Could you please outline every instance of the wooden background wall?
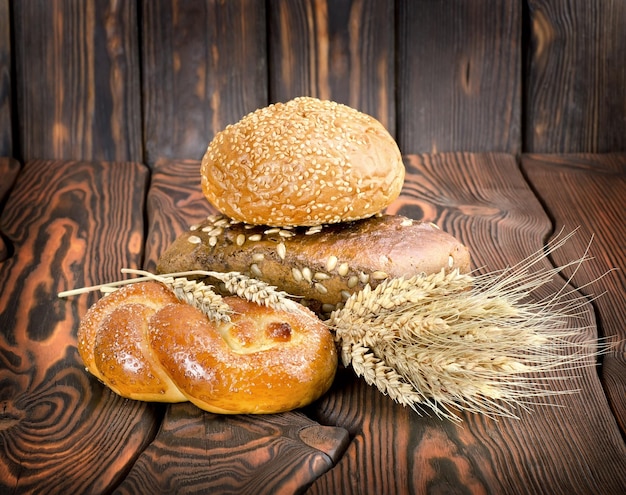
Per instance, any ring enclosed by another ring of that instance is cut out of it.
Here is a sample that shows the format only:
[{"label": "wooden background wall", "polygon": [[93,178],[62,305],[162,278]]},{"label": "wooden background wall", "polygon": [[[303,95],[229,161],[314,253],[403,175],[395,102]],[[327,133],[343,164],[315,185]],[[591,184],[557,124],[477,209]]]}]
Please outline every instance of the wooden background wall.
[{"label": "wooden background wall", "polygon": [[200,158],[213,134],[257,107],[305,94],[345,102],[380,119],[396,137],[404,154],[443,151],[499,151],[513,154],[626,151],[626,3],[622,0],[433,0],[204,0],[200,1],[0,0],[0,155],[24,162],[35,159],[84,159],[154,163],[160,158]]}]

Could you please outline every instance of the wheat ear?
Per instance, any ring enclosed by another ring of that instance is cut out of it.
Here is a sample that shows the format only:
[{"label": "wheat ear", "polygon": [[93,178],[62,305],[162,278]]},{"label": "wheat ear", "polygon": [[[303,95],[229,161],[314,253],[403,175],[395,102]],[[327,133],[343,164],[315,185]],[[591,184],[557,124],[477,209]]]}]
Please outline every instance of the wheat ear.
[{"label": "wheat ear", "polygon": [[[533,300],[532,293],[555,278],[565,267],[532,271],[532,267],[564,243],[567,237],[548,245],[546,252],[537,253],[515,266],[502,271],[472,276],[453,271],[404,279],[388,279],[374,289],[368,287],[350,297],[342,308],[332,313],[327,323],[334,332],[344,365],[351,365],[357,374],[395,400],[420,412],[430,408],[438,416],[460,420],[454,412],[457,408],[494,417],[500,416],[517,417],[516,409],[527,409],[534,398],[573,392],[556,390],[547,386],[560,378],[552,371],[594,365],[598,341],[572,342],[567,338],[585,331],[585,326],[563,331],[569,318],[576,322],[587,300],[566,289],[567,281],[557,294],[538,301]],[[566,266],[579,265],[587,259],[586,255]]]},{"label": "wheat ear", "polygon": [[226,291],[255,303],[276,309],[294,312],[300,311],[299,305],[289,298],[288,294],[264,282],[246,276],[238,272],[221,272],[197,270],[156,275],[146,271],[124,268],[120,271],[125,274],[139,275],[139,277],[87,287],[60,292],[57,297],[67,297],[98,290],[106,294],[115,290],[122,286],[148,280],[158,281],[170,289],[176,296],[180,300],[198,308],[210,319],[216,321],[230,321],[231,308],[223,301],[222,296],[214,291],[214,287],[206,284],[203,280],[190,280],[186,277],[193,277],[212,278],[223,282]]}]

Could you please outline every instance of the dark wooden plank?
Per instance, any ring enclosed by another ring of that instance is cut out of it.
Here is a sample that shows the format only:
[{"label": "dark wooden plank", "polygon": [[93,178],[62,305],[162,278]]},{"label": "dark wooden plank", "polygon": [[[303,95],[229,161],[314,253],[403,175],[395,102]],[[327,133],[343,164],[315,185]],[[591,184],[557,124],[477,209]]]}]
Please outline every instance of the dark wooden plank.
[{"label": "dark wooden plank", "polygon": [[163,425],[154,441],[141,455],[127,477],[114,493],[120,494],[155,493],[286,494],[299,493],[318,476],[332,467],[335,459],[340,455],[348,441],[347,432],[339,428],[320,426],[298,412],[252,417],[243,415],[223,416],[205,413],[191,404],[170,405]]},{"label": "dark wooden plank", "polygon": [[11,30],[9,0],[0,0],[0,157],[8,157],[13,156],[13,128],[12,109],[13,99],[12,95],[11,72],[12,68],[11,59]]},{"label": "dark wooden plank", "polygon": [[143,1],[142,26],[142,53],[145,145],[148,163],[152,164],[159,158],[200,159],[213,136],[228,124],[236,122],[247,113],[267,104],[267,75],[265,1],[259,0],[243,0],[229,1],[207,0],[190,3],[173,0]]},{"label": "dark wooden plank", "polygon": [[394,135],[395,131],[395,111],[394,2],[382,2],[374,0],[304,0],[288,1],[270,0],[268,11],[268,38],[270,69],[270,101],[284,101],[303,95],[333,100],[344,103],[375,117]]},{"label": "dark wooden plank", "polygon": [[86,373],[76,350],[76,332],[79,319],[97,296],[91,293],[62,301],[56,296],[59,291],[117,279],[122,266],[137,267],[141,257],[143,240],[143,219],[139,213],[143,208],[147,174],[145,166],[131,163],[45,162],[27,162],[18,177],[0,219],[0,229],[15,247],[13,255],[0,264],[0,417],[0,493],[101,493],[117,482],[154,433],[160,417],[159,410],[151,405],[119,398]]},{"label": "dark wooden plank", "polygon": [[0,182],[0,214],[4,205],[13,186],[20,169],[20,165],[17,160],[7,157],[0,157],[0,176],[2,179]]},{"label": "dark wooden plank", "polygon": [[[532,413],[519,411],[520,420],[504,418],[497,421],[481,416],[465,414],[462,426],[418,415],[393,403],[345,372],[340,375],[329,394],[316,404],[314,417],[321,423],[345,427],[355,437],[338,465],[315,482],[307,493],[538,493],[561,494],[621,493],[626,479],[626,447],[606,399],[592,361],[588,360],[589,367],[577,372],[570,370],[555,372],[555,376],[568,378],[565,383],[554,382],[555,391],[575,387],[580,393],[549,398],[545,406],[536,404]],[[445,230],[455,234],[471,248],[475,265],[481,272],[504,268],[541,249],[552,226],[541,205],[526,183],[514,158],[507,154],[457,154],[417,155],[407,156],[407,179],[403,193],[389,211],[436,222]],[[585,339],[596,335],[591,307],[586,305],[579,319],[568,319],[568,327],[589,326],[578,338]],[[553,294],[563,286],[564,280],[557,279],[535,295],[540,298]],[[563,252],[575,259],[581,254],[567,245]],[[539,265],[549,269],[551,264],[546,260]]]},{"label": "dark wooden plank", "polygon": [[531,34],[526,85],[524,141],[524,151],[536,153],[572,153],[583,152],[594,153],[626,151],[626,120],[624,116],[626,105],[626,39],[624,33],[626,22],[626,1],[606,1],[598,2],[583,0],[558,1],[548,0],[528,0]]},{"label": "dark wooden plank", "polygon": [[22,160],[39,159],[75,159],[121,161],[142,161],[139,60],[136,2],[108,2],[101,0],[48,2],[41,0],[30,2],[13,2],[15,39],[16,89],[18,96],[17,114]]},{"label": "dark wooden plank", "polygon": [[398,100],[398,142],[404,154],[443,151],[501,151],[517,154],[521,148],[521,65],[522,3],[512,0],[493,2],[488,0],[435,2],[424,0],[403,0],[398,3],[397,28]]},{"label": "dark wooden plank", "polygon": [[159,257],[174,240],[191,226],[200,223],[207,215],[218,212],[207,200],[202,193],[200,181],[200,160],[179,160],[159,159],[153,166],[152,180],[147,200],[147,206],[148,232],[145,247],[145,258],[144,265],[146,270],[156,272],[156,265]]},{"label": "dark wooden plank", "polygon": [[[592,238],[589,254],[592,258],[573,273],[573,268],[566,271],[567,276],[573,276],[573,283],[589,296],[603,294],[594,301],[600,334],[618,344],[603,358],[602,377],[606,392],[622,431],[626,434],[626,326],[626,274],[623,269],[626,265],[626,154],[578,155],[525,155],[522,161],[523,169],[555,223],[555,231],[578,229],[578,234],[571,240],[572,250],[582,253]],[[560,251],[553,254],[554,263],[562,265],[567,261]],[[594,281],[606,274],[599,282]]]},{"label": "dark wooden plank", "polygon": [[[12,158],[0,157],[0,176],[2,179],[0,182],[0,214],[1,214],[6,200],[20,169],[19,163]],[[7,240],[0,229],[0,262],[4,261],[9,256],[13,246],[7,245]]]}]

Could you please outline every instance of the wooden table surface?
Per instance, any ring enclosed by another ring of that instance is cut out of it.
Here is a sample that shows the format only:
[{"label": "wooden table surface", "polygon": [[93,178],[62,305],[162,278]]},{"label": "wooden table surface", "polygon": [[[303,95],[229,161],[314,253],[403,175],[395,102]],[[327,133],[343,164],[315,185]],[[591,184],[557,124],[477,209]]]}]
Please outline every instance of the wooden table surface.
[{"label": "wooden table surface", "polygon": [[[22,166],[8,157],[0,161],[0,493],[369,493],[618,494],[626,491],[626,273],[626,154],[522,155],[521,160],[504,153],[444,153],[406,156],[407,178],[403,194],[389,211],[437,223],[470,247],[475,267],[482,272],[506,267],[541,249],[557,232],[578,229],[574,237],[543,264],[561,265],[582,256],[591,238],[590,259],[572,276],[571,285],[590,298],[575,325],[587,327],[579,339],[606,337],[618,342],[598,363],[577,371],[560,371],[555,374],[568,378],[565,387],[579,389],[578,393],[553,397],[529,411],[518,411],[519,419],[494,419],[460,412],[462,424],[419,415],[394,403],[345,369],[340,371],[330,392],[305,410],[266,416],[222,416],[206,413],[189,404],[163,405],[121,399],[86,373],[75,348],[78,321],[98,295],[88,294],[61,300],[58,291],[120,279],[121,267],[154,269],[158,256],[187,226],[205,217],[211,208],[200,195],[198,161],[159,159],[152,170],[139,163],[29,160]],[[558,291],[566,280],[557,276],[542,295]]]}]

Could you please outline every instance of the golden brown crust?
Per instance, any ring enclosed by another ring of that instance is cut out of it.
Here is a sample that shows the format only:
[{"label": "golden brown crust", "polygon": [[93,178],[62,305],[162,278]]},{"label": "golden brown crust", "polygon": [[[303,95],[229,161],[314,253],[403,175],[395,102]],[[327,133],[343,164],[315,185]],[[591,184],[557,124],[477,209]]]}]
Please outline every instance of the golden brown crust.
[{"label": "golden brown crust", "polygon": [[404,179],[405,171],[399,148],[382,124],[372,117],[344,105],[308,97],[300,97],[285,103],[279,103],[257,110],[217,134],[210,144],[202,160],[201,171],[203,192],[209,201],[229,217],[251,224],[282,226],[307,226],[366,218],[383,210],[399,195]]},{"label": "golden brown crust", "polygon": [[303,297],[305,304],[319,312],[325,304],[324,312],[330,311],[350,293],[363,288],[367,282],[374,287],[382,280],[389,277],[408,277],[422,273],[428,274],[457,268],[464,273],[470,271],[470,256],[467,248],[454,238],[431,224],[411,220],[401,216],[382,215],[354,222],[330,225],[322,227],[282,229],[236,223],[223,216],[211,216],[203,223],[182,234],[161,256],[157,269],[161,274],[189,270],[237,271],[269,283],[293,295]]},{"label": "golden brown crust", "polygon": [[219,413],[275,413],[301,407],[317,399],[330,387],[337,367],[337,356],[332,336],[326,326],[306,308],[295,305],[296,310],[289,312],[263,307],[236,297],[224,298],[232,310],[231,322],[212,323],[199,309],[179,301],[168,289],[156,282],[139,282],[125,287],[103,298],[90,309],[79,327],[79,352],[88,370],[121,396],[133,399],[168,402],[191,401],[204,410]]},{"label": "golden brown crust", "polygon": [[131,399],[164,402],[177,402],[186,401],[185,397],[162,370],[160,364],[151,353],[147,339],[149,321],[156,312],[168,305],[181,305],[173,293],[159,283],[138,283],[126,287],[104,297],[91,307],[80,323],[78,331],[78,350],[85,365],[90,372],[118,394]]},{"label": "golden brown crust", "polygon": [[[302,407],[319,398],[332,384],[337,364],[335,344],[329,331],[323,323],[304,308],[298,313],[279,312],[235,297],[224,299],[234,311],[232,323],[208,326],[207,318],[192,306],[180,308],[167,307],[156,315],[152,323],[150,337],[152,348],[171,377],[190,400],[202,409],[212,412],[228,414],[237,413],[275,413]],[[184,326],[185,332],[168,332],[171,325]]]}]

